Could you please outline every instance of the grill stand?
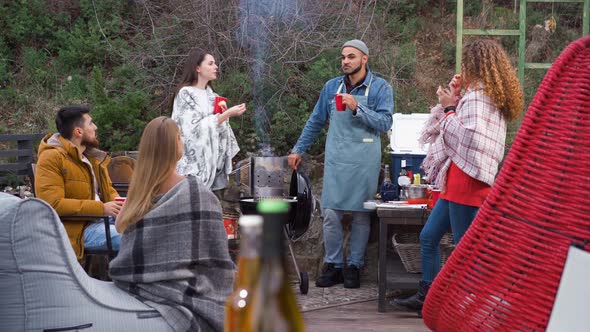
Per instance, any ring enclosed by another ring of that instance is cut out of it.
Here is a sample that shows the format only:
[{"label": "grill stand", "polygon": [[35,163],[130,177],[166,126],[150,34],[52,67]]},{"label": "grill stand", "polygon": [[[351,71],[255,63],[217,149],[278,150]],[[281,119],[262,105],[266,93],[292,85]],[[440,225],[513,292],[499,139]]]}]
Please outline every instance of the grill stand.
[{"label": "grill stand", "polygon": [[293,265],[298,276],[299,280],[299,285],[300,293],[304,295],[308,294],[309,284],[309,277],[307,272],[306,271],[300,272],[295,256],[292,246],[291,240],[290,239],[287,233],[286,229],[284,229],[284,234],[287,241],[288,246],[291,258],[292,258]]}]

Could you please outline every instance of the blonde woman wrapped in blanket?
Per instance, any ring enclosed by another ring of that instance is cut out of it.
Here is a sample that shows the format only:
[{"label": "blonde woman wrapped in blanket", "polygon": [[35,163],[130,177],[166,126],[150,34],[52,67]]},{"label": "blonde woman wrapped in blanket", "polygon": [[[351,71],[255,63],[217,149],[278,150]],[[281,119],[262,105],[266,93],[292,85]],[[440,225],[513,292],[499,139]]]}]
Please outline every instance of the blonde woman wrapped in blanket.
[{"label": "blonde woman wrapped in blanket", "polygon": [[221,207],[217,198],[201,181],[192,176],[181,176],[176,170],[176,164],[183,153],[182,139],[176,124],[171,118],[161,116],[151,121],[144,130],[139,147],[138,162],[133,174],[126,202],[116,220],[116,228],[122,235],[119,255],[110,263],[109,272],[114,284],[132,294],[140,300],[158,311],[174,331],[223,331],[224,303],[232,289],[235,267],[229,255],[225,230],[222,221]]}]

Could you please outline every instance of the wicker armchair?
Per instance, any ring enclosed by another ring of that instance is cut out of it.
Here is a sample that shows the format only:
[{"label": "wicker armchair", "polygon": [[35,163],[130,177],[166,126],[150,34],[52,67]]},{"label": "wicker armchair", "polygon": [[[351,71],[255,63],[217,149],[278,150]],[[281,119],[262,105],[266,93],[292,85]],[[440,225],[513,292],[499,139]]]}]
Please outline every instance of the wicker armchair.
[{"label": "wicker armchair", "polygon": [[473,223],[432,285],[423,309],[424,321],[429,328],[438,331],[542,331],[546,328],[560,281],[562,271],[570,245],[578,244],[590,250],[590,173],[587,168],[590,163],[590,58],[590,37],[585,37],[570,44],[556,60],[541,84],[530,106],[491,193]]}]

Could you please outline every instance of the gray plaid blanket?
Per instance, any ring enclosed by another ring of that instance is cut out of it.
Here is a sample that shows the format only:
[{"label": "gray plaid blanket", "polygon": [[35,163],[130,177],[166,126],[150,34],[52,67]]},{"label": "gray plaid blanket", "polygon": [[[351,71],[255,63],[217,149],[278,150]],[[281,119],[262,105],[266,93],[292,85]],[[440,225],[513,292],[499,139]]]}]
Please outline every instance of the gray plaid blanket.
[{"label": "gray plaid blanket", "polygon": [[143,302],[157,310],[175,331],[223,331],[224,302],[232,290],[235,266],[229,256],[221,209],[218,199],[202,182],[193,177],[187,177],[159,199],[154,207],[142,220],[128,228],[122,237],[119,254],[109,265],[110,275],[116,285],[134,295]]}]

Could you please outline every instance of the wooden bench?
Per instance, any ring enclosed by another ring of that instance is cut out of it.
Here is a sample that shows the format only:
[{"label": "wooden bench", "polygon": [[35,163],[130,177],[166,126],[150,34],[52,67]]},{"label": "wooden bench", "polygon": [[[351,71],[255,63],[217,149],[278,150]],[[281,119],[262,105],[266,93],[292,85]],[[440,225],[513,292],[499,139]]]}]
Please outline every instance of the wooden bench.
[{"label": "wooden bench", "polygon": [[32,171],[31,165],[35,159],[34,151],[34,147],[38,146],[39,142],[46,134],[4,134],[0,136],[0,184],[8,184],[15,181],[24,183],[26,177],[33,178],[31,173]]}]

